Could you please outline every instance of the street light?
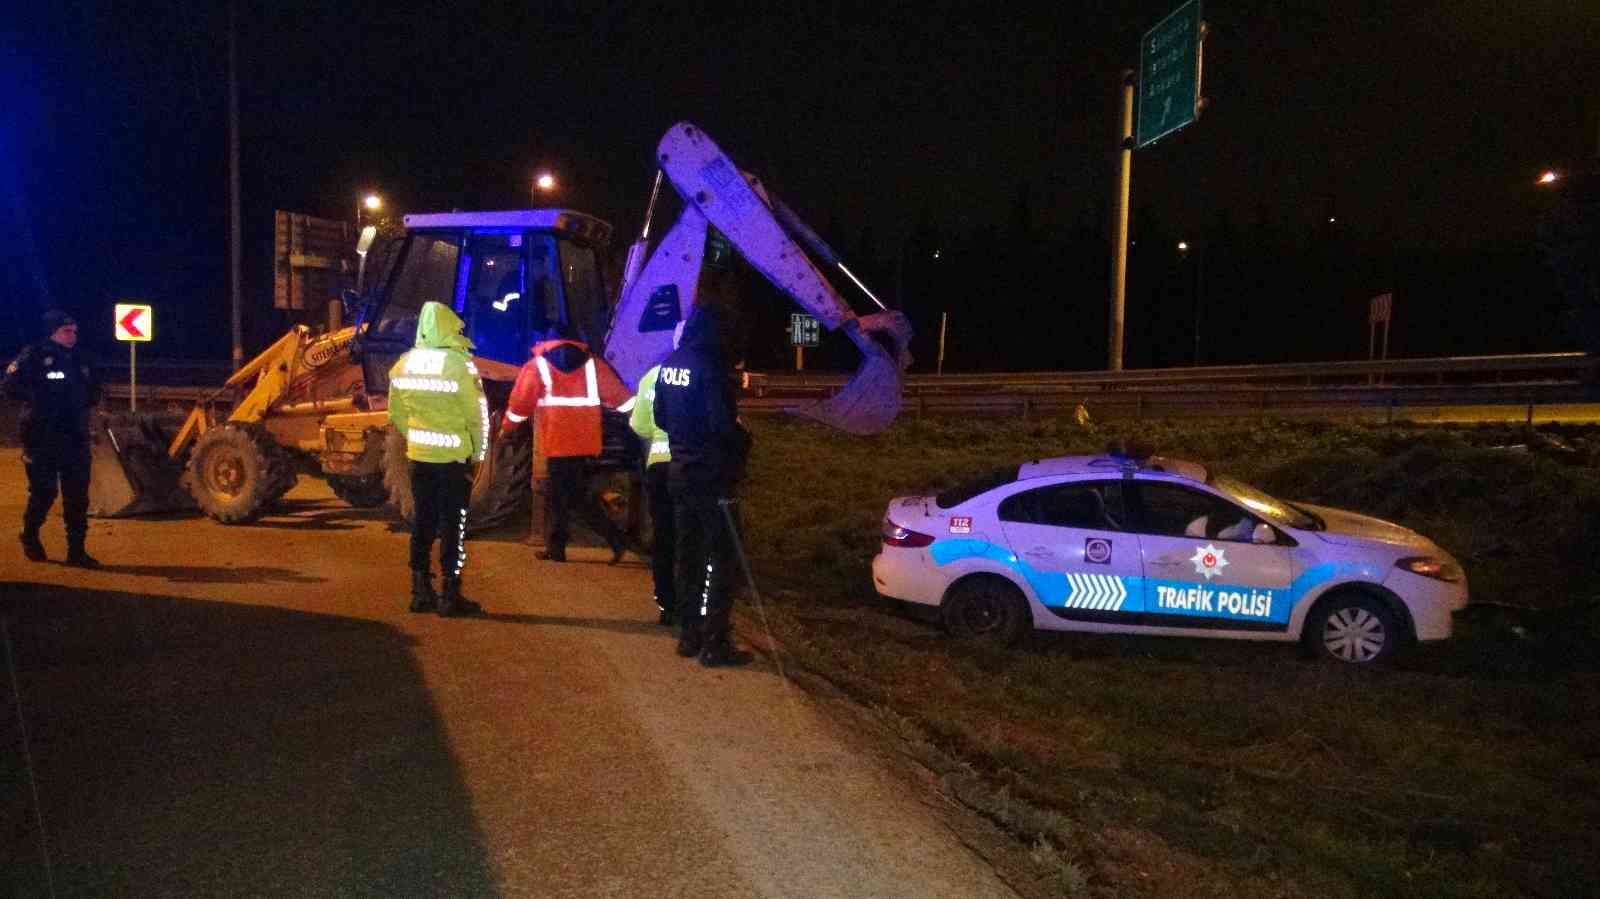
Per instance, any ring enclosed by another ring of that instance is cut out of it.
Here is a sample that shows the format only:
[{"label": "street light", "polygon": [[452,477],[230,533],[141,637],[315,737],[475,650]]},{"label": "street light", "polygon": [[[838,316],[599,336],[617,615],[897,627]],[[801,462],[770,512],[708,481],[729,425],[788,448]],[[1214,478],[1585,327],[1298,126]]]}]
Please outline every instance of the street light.
[{"label": "street light", "polygon": [[1550,185],[1555,183],[1560,180],[1560,174],[1553,170],[1546,169],[1537,179],[1537,183],[1541,185]]},{"label": "street light", "polygon": [[363,209],[369,212],[376,213],[382,206],[382,202],[381,197],[376,194],[367,194],[358,202],[357,209],[356,224],[359,230],[361,223]]},{"label": "street light", "polygon": [[555,191],[557,184],[555,177],[549,171],[537,173],[533,182],[534,191],[532,197],[534,205],[539,205],[538,193],[550,194]]}]

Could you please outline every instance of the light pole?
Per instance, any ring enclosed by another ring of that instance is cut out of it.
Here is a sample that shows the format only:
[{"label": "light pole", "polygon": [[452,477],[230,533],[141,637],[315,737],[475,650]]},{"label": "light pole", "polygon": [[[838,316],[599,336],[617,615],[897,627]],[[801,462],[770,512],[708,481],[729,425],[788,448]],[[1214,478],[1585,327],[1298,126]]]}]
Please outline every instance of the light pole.
[{"label": "light pole", "polygon": [[[1203,275],[1204,253],[1197,248],[1196,253],[1196,270],[1193,288],[1195,296],[1193,338],[1193,365],[1198,367],[1200,363],[1200,352],[1201,326],[1203,306]],[[1189,242],[1181,241],[1176,246],[1182,260],[1187,261],[1190,248]]]}]

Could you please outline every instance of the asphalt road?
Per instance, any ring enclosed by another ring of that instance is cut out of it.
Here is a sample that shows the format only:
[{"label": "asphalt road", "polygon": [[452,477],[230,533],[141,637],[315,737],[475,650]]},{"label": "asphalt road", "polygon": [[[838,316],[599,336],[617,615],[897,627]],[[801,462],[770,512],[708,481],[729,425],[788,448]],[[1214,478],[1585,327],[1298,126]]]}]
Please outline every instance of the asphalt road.
[{"label": "asphalt road", "polygon": [[[567,565],[537,562],[515,535],[469,543],[467,593],[486,605],[486,618],[451,620],[406,612],[405,536],[380,514],[346,508],[318,481],[304,479],[278,513],[252,526],[226,527],[198,518],[94,522],[89,547],[106,566],[97,573],[24,560],[11,534],[25,496],[18,450],[0,448],[0,618],[6,642],[0,712],[0,877],[16,896],[388,896],[1005,897],[1015,895],[962,835],[978,825],[940,803],[882,747],[843,724],[831,699],[804,694],[765,660],[742,670],[709,670],[674,656],[672,636],[655,625],[646,568],[636,561],[609,568],[601,550],[577,550]],[[44,538],[55,558],[63,553],[60,517],[54,515]]]}]

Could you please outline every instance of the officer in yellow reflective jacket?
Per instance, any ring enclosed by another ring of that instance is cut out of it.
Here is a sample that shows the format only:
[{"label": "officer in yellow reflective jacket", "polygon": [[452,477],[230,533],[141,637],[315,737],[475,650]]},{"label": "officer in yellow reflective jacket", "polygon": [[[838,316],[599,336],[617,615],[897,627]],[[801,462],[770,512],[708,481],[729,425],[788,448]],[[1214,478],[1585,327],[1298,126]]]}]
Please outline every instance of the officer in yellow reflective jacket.
[{"label": "officer in yellow reflective jacket", "polygon": [[[426,302],[420,312],[415,347],[400,357],[389,372],[389,418],[406,442],[415,512],[410,549],[412,576],[411,612],[434,611],[445,617],[481,612],[481,606],[461,596],[460,579],[466,561],[465,530],[474,463],[484,460],[489,442],[489,410],[479,374],[470,356],[473,344],[462,332],[465,324],[451,309],[437,302]],[[429,554],[437,537],[443,588],[436,595],[432,585]]]},{"label": "officer in yellow reflective jacket", "polygon": [[668,487],[670,452],[667,433],[656,424],[654,418],[654,403],[660,364],[648,370],[640,380],[630,416],[630,427],[647,445],[645,486],[653,530],[652,566],[655,600],[659,612],[658,623],[670,627],[676,623],[675,572],[675,544],[674,509]]}]

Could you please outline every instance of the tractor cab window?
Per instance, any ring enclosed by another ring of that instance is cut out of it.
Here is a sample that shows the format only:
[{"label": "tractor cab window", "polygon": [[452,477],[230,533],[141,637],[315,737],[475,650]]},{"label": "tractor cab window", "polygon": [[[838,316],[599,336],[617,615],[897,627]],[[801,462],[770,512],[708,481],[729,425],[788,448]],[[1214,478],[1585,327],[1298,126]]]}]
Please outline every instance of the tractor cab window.
[{"label": "tractor cab window", "polygon": [[471,236],[468,246],[469,263],[463,302],[463,315],[477,355],[518,366],[527,359],[530,347],[546,336],[552,311],[558,311],[558,293],[553,283],[550,260],[554,252],[549,236],[536,233],[482,233]]},{"label": "tractor cab window", "polygon": [[599,352],[609,324],[609,313],[603,281],[595,248],[562,239],[559,243],[561,271],[566,288],[567,304],[566,322],[572,335]]},{"label": "tractor cab window", "polygon": [[369,334],[372,339],[400,341],[409,344],[414,341],[419,312],[424,303],[431,300],[448,305],[452,303],[460,252],[459,239],[453,235],[412,234],[409,239],[399,269],[386,293],[383,312]]}]

